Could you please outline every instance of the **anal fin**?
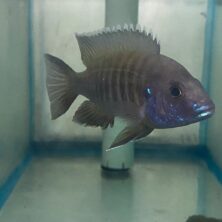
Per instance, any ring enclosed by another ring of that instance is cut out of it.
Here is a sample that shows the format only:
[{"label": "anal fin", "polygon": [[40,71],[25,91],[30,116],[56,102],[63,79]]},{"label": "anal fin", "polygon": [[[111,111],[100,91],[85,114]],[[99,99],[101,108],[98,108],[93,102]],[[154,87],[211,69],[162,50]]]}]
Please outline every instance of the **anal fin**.
[{"label": "anal fin", "polygon": [[117,136],[114,141],[111,145],[109,149],[112,149],[124,144],[133,140],[136,140],[144,137],[151,133],[153,130],[154,129],[147,126],[142,123],[139,123],[141,124],[129,126],[123,129]]},{"label": "anal fin", "polygon": [[108,127],[109,125],[112,127],[114,123],[114,117],[108,115],[104,112],[97,106],[92,102],[87,100],[82,103],[76,112],[73,118],[73,121],[82,124],[86,126],[92,126],[97,127],[99,126],[103,128],[104,129]]}]

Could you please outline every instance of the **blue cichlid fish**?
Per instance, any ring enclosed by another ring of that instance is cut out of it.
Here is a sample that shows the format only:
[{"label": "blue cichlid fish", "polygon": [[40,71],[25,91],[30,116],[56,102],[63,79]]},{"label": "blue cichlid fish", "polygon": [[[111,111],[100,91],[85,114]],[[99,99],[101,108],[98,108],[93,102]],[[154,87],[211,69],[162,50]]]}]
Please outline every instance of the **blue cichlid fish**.
[{"label": "blue cichlid fish", "polygon": [[125,25],[124,27],[106,28],[99,32],[86,34],[76,34],[81,53],[81,58],[87,69],[79,75],[60,59],[48,54],[45,55],[47,74],[47,89],[51,106],[51,115],[53,120],[66,112],[77,96],[81,94],[89,99],[81,104],[73,117],[73,121],[89,126],[106,128],[110,125],[112,127],[116,116],[128,120],[130,124],[118,135],[110,147],[113,148],[134,140],[144,137],[151,133],[156,128],[169,128],[182,126],[197,122],[210,117],[214,113],[215,107],[213,103],[203,88],[200,82],[196,79],[180,64],[174,60],[164,55],[160,54],[160,46],[156,39],[151,34],[141,30],[139,26]]}]

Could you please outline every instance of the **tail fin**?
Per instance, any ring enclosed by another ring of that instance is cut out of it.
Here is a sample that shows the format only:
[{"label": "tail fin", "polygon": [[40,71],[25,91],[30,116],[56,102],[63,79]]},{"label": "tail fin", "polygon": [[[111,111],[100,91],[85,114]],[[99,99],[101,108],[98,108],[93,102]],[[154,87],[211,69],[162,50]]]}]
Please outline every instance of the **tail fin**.
[{"label": "tail fin", "polygon": [[73,81],[75,81],[75,79],[76,73],[66,64],[61,60],[51,55],[47,54],[45,54],[46,69],[47,73],[46,83],[49,99],[50,100],[51,114],[52,119],[56,119],[57,118],[63,114],[68,110],[72,103],[78,95],[75,91]]}]

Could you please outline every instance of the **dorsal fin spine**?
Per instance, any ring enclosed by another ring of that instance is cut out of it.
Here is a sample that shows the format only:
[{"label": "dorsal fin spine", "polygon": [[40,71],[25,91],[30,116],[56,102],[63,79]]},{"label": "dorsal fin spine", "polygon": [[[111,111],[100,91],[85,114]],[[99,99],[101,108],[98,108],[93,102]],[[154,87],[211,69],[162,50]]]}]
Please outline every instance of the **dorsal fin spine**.
[{"label": "dorsal fin spine", "polygon": [[137,52],[149,54],[160,54],[160,48],[159,43],[156,38],[151,32],[147,32],[147,30],[139,25],[134,26],[133,23],[129,25],[125,24],[121,27],[120,25],[112,27],[113,28],[107,27],[102,29],[96,32],[79,34],[75,34],[78,41],[80,49],[83,62],[87,67],[95,59],[102,56],[109,54],[110,55],[121,52]]}]

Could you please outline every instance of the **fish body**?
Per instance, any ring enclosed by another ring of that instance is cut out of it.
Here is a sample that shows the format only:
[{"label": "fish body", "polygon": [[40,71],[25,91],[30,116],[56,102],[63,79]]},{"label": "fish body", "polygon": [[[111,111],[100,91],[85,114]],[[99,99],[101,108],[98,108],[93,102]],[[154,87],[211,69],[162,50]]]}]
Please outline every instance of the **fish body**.
[{"label": "fish body", "polygon": [[145,100],[143,92],[141,89],[145,86],[144,82],[147,75],[145,75],[145,65],[149,58],[144,55],[139,55],[136,53],[121,53],[116,55],[98,59],[98,62],[88,67],[86,72],[83,73],[80,77],[82,83],[81,90],[81,94],[85,96],[102,108],[107,114],[114,116],[118,116],[129,120],[140,121],[144,119],[144,116],[141,110]]},{"label": "fish body", "polygon": [[156,128],[168,128],[181,126],[193,123],[210,117],[214,112],[215,106],[203,88],[198,80],[193,77],[183,66],[174,60],[164,55],[160,54],[160,46],[151,34],[146,33],[138,28],[130,26],[116,30],[105,29],[96,34],[76,35],[80,48],[82,59],[87,68],[85,71],[80,74],[75,73],[70,67],[61,60],[46,53],[47,82],[47,89],[51,105],[52,120],[62,115],[67,110],[78,95],[82,95],[90,99],[81,104],[72,119],[78,123],[90,126],[99,126],[103,128],[113,125],[115,116],[123,118],[129,121],[130,125],[121,132],[114,141],[110,148],[116,147],[132,140],[141,138],[149,134]]}]

